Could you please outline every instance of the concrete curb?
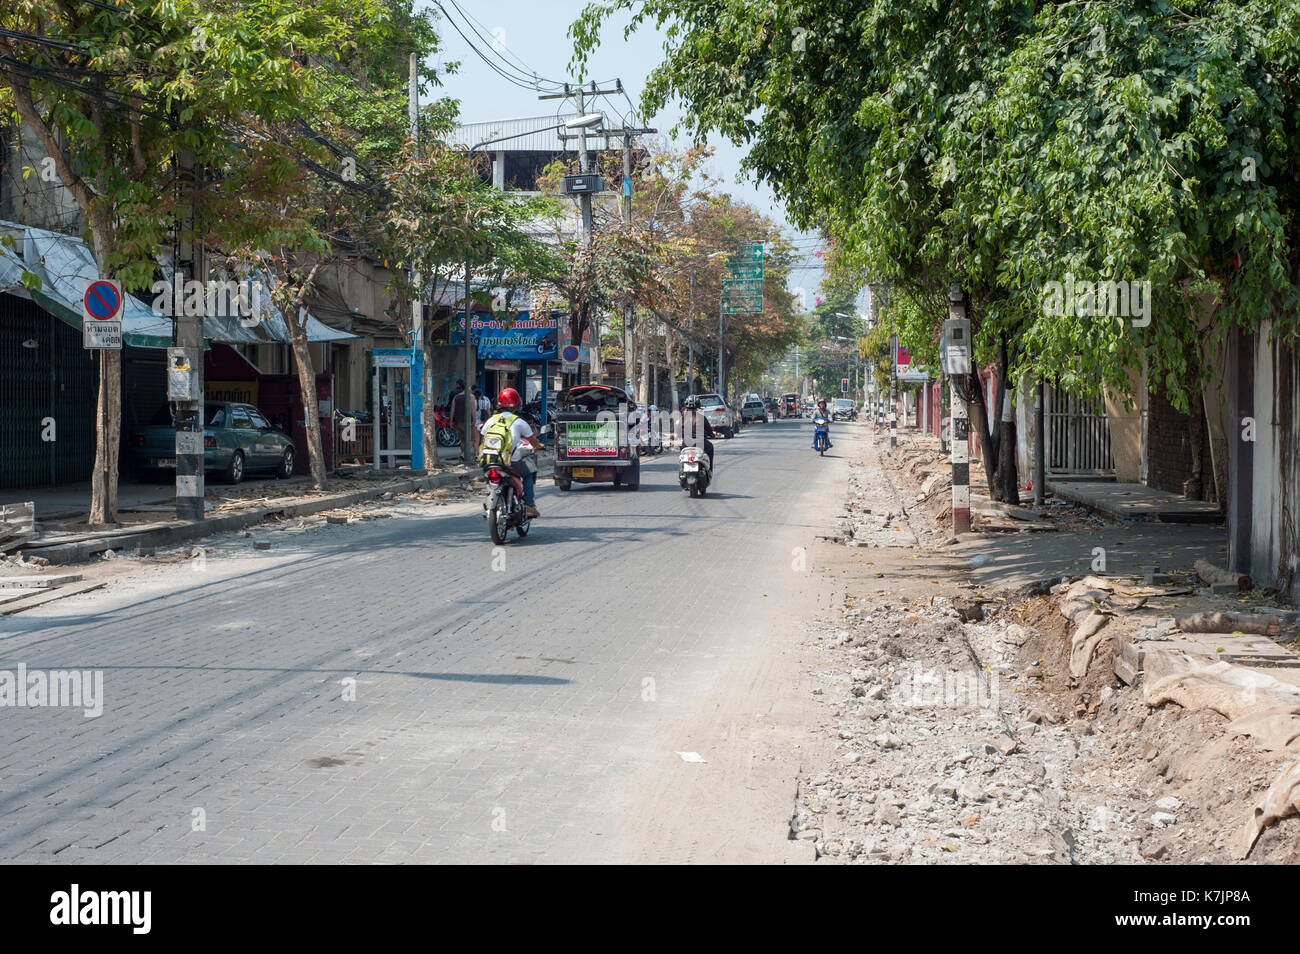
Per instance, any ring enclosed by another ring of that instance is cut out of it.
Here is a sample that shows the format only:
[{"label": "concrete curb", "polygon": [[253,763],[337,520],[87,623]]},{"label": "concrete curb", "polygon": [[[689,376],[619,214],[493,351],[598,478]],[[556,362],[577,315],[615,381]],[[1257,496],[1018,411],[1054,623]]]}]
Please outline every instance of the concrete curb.
[{"label": "concrete curb", "polygon": [[[361,490],[319,497],[305,498],[298,502],[286,497],[284,502],[237,513],[194,521],[178,521],[161,528],[65,544],[27,544],[22,550],[45,558],[55,565],[65,565],[85,561],[109,549],[122,550],[173,545],[219,533],[241,530],[261,523],[271,516],[300,517],[348,506],[382,497],[386,493],[396,495],[418,491],[427,491],[471,481],[481,476],[475,469],[392,481]],[[554,475],[549,464],[538,469],[538,478]]]}]

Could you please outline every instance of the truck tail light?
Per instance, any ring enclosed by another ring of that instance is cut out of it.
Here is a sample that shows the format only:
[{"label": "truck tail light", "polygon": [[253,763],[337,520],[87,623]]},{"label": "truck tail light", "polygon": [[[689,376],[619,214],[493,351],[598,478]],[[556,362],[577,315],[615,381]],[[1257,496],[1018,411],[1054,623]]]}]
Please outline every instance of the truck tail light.
[{"label": "truck tail light", "polygon": [[217,444],[215,436],[205,436],[204,441],[204,445],[205,449],[216,449]]}]

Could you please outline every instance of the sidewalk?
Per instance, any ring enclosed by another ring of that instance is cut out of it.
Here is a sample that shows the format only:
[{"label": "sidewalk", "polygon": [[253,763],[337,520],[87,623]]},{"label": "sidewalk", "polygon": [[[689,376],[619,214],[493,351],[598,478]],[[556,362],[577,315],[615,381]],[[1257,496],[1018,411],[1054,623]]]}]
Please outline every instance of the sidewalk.
[{"label": "sidewalk", "polygon": [[1181,495],[1162,491],[1137,483],[1049,481],[1046,488],[1060,498],[1082,506],[1092,511],[1122,520],[1141,519],[1178,523],[1218,523],[1224,519],[1217,504],[1204,501],[1191,500]]},{"label": "sidewalk", "polygon": [[[210,515],[199,521],[175,520],[173,486],[160,484],[124,484],[119,489],[120,522],[115,527],[86,527],[89,487],[23,492],[36,502],[38,536],[21,544],[22,555],[41,558],[51,564],[61,565],[83,561],[108,550],[148,553],[157,547],[195,540],[217,533],[243,529],[271,518],[299,517],[352,506],[367,501],[415,491],[427,491],[464,484],[481,476],[477,467],[443,460],[443,467],[433,472],[404,469],[375,473],[369,467],[345,466],[328,479],[325,490],[314,490],[305,476],[286,480],[249,481],[236,487],[210,483],[205,496]],[[551,455],[540,455],[538,477],[551,475]],[[62,517],[49,518],[44,507],[59,515],[58,506],[63,505]],[[81,506],[74,510],[69,506],[81,492]]]},{"label": "sidewalk", "polygon": [[[840,552],[825,560],[845,584],[841,608],[818,633],[828,654],[809,667],[828,676],[824,691],[833,707],[831,725],[843,754],[809,772],[793,827],[828,854],[860,861],[1137,863],[1300,863],[1300,765],[1300,614],[1266,590],[1205,588],[1190,566],[1197,557],[1223,565],[1223,528],[1143,519],[1111,524],[1073,504],[1013,508],[988,501],[972,461],[972,512],[993,511],[985,530],[951,538],[951,491],[940,483],[949,461],[933,447],[903,436],[891,451],[887,435],[872,444],[849,478],[846,511],[858,515],[851,533],[836,534]],[[858,530],[876,515],[918,541],[910,548]],[[1162,576],[1145,581],[1157,564]]]},{"label": "sidewalk", "polygon": [[[971,512],[977,517],[974,530],[952,545],[976,585],[999,589],[1016,589],[1035,583],[1091,573],[1143,577],[1146,573],[1190,570],[1198,557],[1219,565],[1226,562],[1226,537],[1223,527],[1206,522],[1211,515],[1218,520],[1217,506],[1133,485],[1098,482],[1049,482],[1049,505],[1041,509],[1032,506],[1032,494],[1016,508],[990,499],[982,463],[971,461]],[[895,464],[905,474],[913,457],[939,457],[939,441],[914,432],[900,435]],[[951,482],[941,483],[924,505],[934,519],[950,531]],[[876,434],[876,447],[888,455],[888,434]],[[929,466],[935,474],[949,467],[947,456]],[[1192,521],[1174,519],[1187,513],[1197,517]],[[1094,514],[1121,520],[1110,524]],[[997,513],[997,523],[982,518]],[[978,532],[983,525],[999,532]]]}]

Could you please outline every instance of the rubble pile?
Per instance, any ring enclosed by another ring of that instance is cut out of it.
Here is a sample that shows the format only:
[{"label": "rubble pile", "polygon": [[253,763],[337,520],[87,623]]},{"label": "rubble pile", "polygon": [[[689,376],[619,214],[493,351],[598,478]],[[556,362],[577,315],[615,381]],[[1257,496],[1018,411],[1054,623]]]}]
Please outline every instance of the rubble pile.
[{"label": "rubble pile", "polygon": [[792,824],[793,836],[814,841],[821,856],[853,862],[992,863],[1001,862],[1109,863],[1134,860],[1142,821],[1136,812],[1116,813],[1078,775],[1079,762],[1099,746],[1091,724],[1055,723],[1016,692],[1015,655],[1028,634],[1021,625],[1001,619],[965,623],[951,601],[937,597],[931,605],[879,604],[868,613],[843,616],[837,626],[824,626],[812,634],[842,665],[821,672],[821,697],[830,708],[827,729],[837,738],[838,764],[803,778]]}]

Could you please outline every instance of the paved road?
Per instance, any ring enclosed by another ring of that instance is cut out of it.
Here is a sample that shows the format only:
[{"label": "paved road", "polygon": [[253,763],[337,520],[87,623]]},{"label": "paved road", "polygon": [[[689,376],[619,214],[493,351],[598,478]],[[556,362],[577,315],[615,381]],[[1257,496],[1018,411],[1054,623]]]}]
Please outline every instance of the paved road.
[{"label": "paved road", "polygon": [[718,446],[719,480],[707,500],[691,500],[677,488],[671,454],[646,465],[639,493],[594,486],[560,494],[547,480],[539,484],[542,518],[527,541],[494,551],[477,503],[414,507],[390,520],[326,527],[261,552],[238,536],[214,547],[201,573],[183,564],[0,623],[0,670],[102,670],[106,706],[98,719],[67,708],[0,708],[0,860],[100,862],[346,862],[407,861],[576,862],[619,857],[629,800],[618,787],[665,753],[664,729],[703,703],[761,633],[790,623],[764,612],[796,588],[790,550],[810,540],[843,484],[844,463],[811,455],[806,423],[785,422],[752,428]]}]

